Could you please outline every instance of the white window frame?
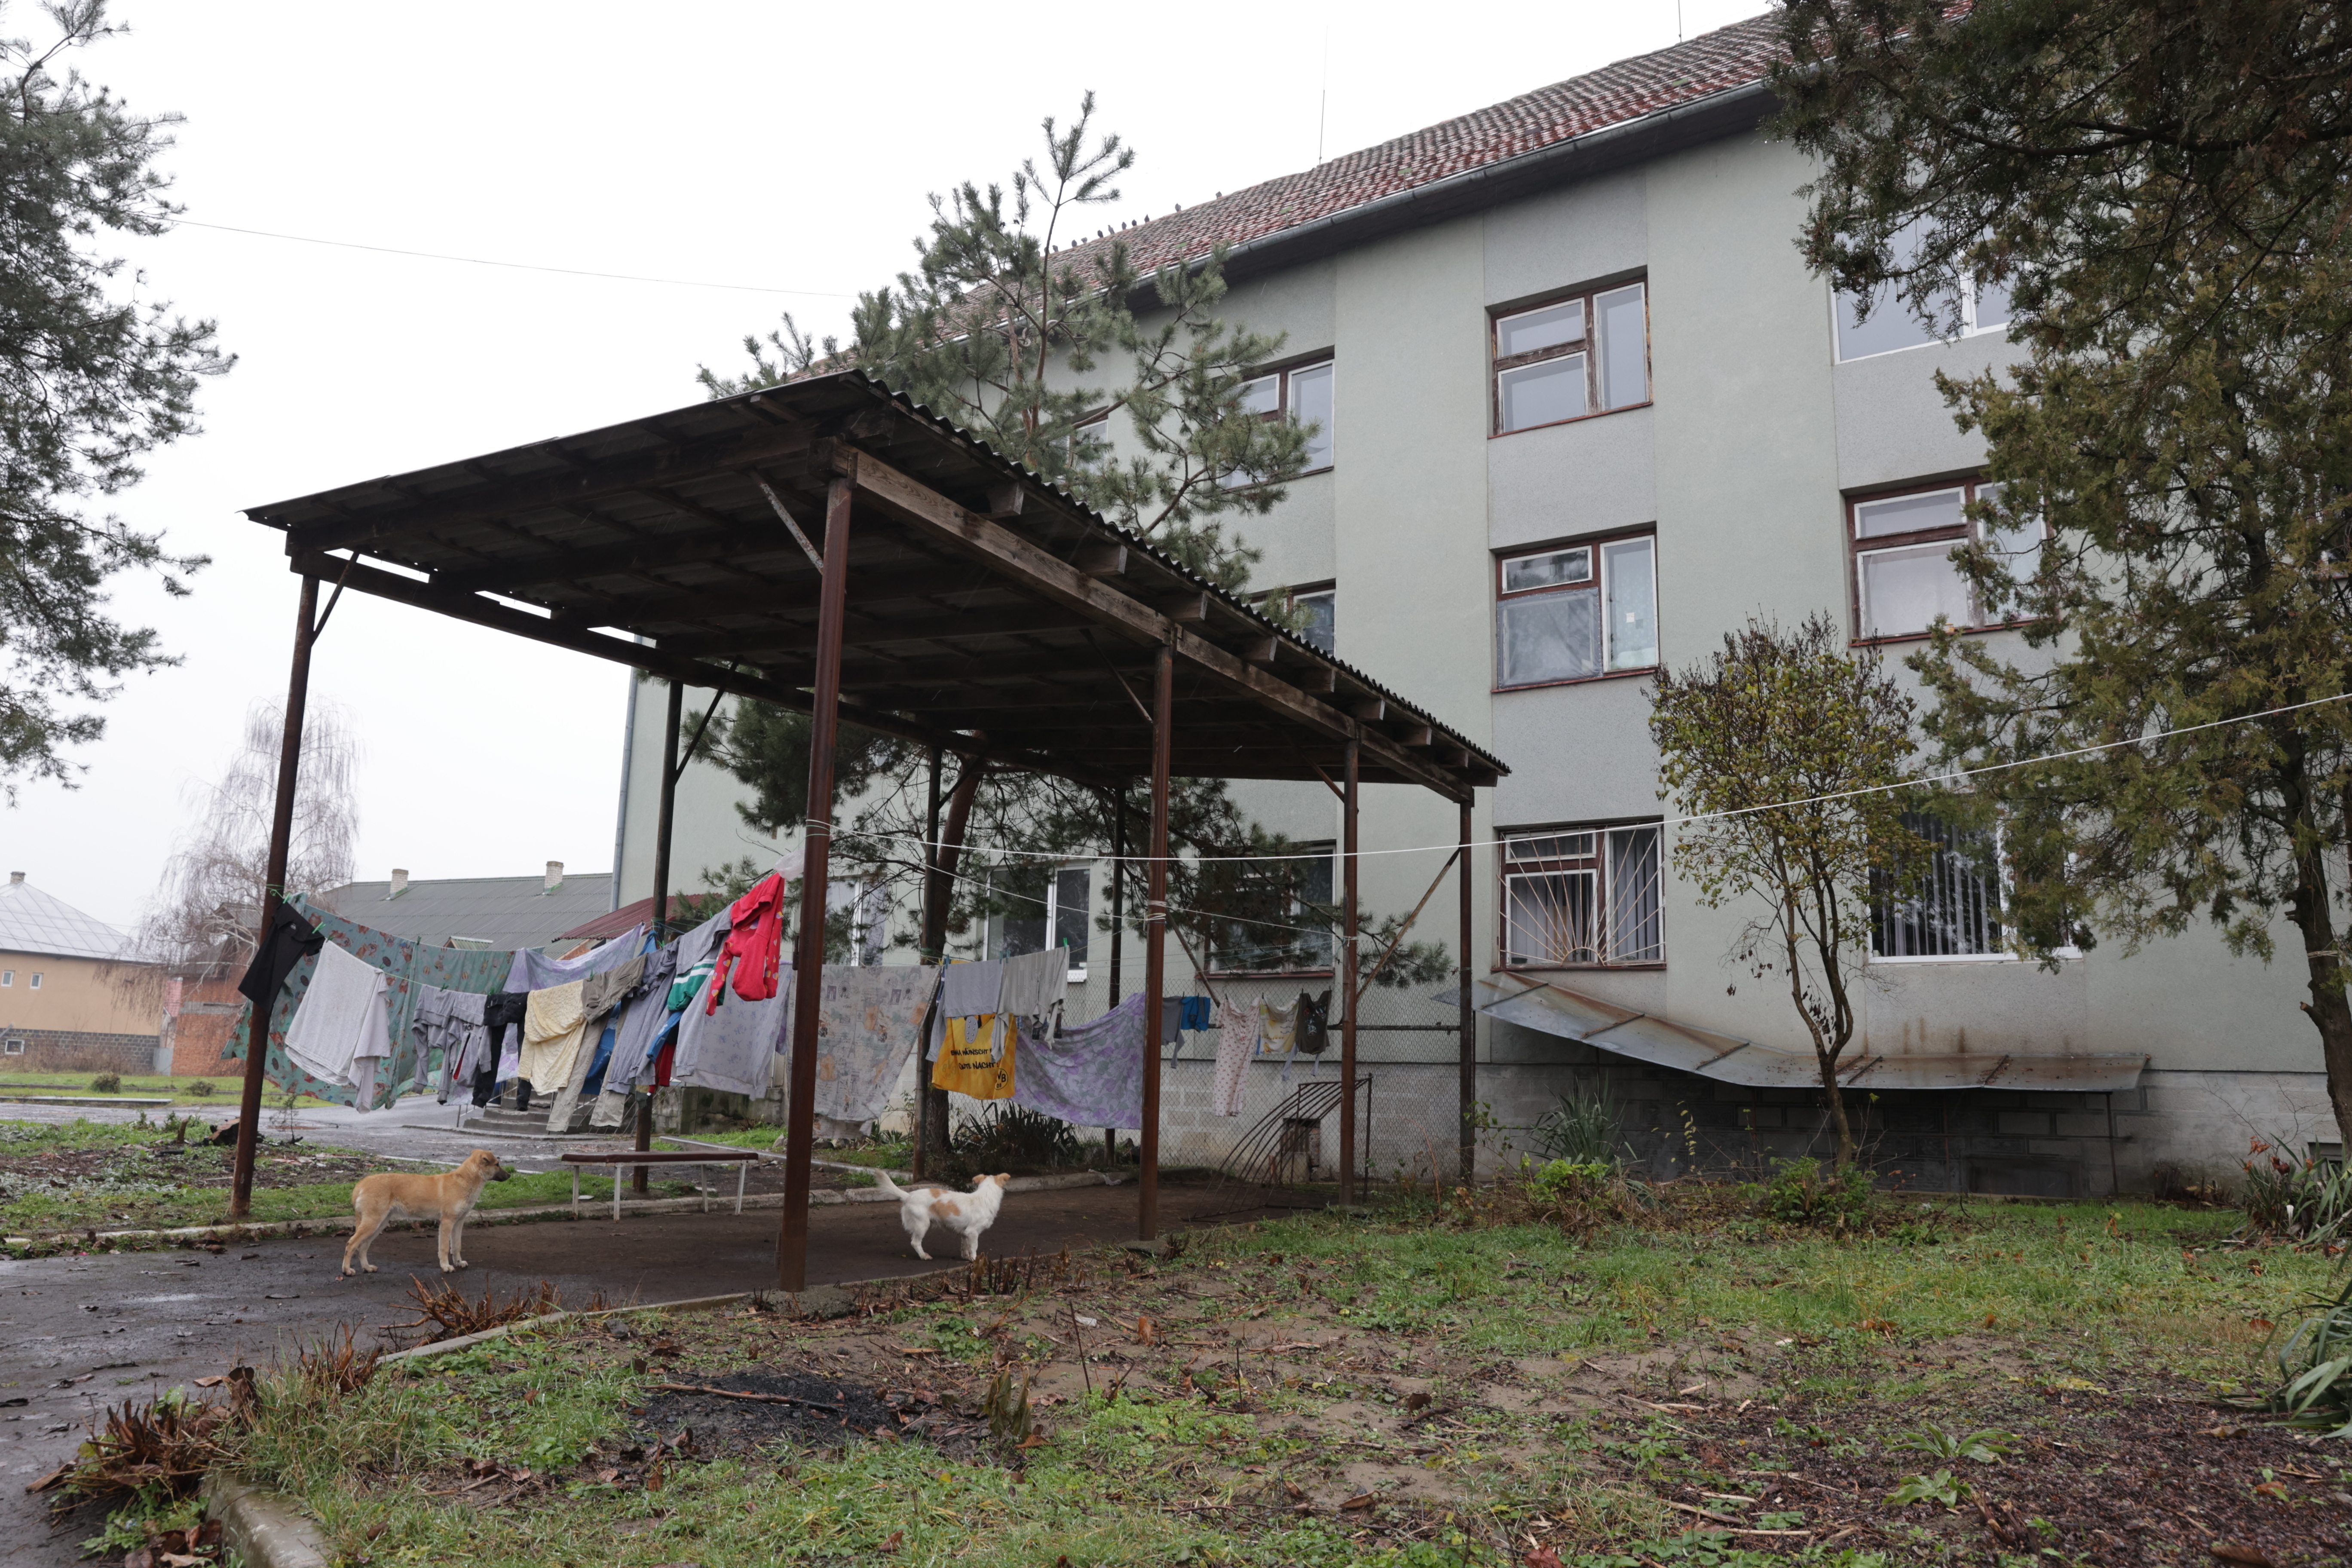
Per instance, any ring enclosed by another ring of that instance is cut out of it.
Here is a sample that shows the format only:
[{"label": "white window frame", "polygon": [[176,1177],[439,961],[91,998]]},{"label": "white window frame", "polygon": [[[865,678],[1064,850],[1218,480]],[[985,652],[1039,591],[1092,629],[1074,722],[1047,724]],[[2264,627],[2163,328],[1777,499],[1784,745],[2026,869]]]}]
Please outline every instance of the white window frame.
[{"label": "white window frame", "polygon": [[21,1037],[6,1037],[4,1043],[0,1043],[0,1055],[12,1056],[20,1056],[26,1054],[26,1039]]},{"label": "white window frame", "polygon": [[[1997,482],[1964,479],[1848,497],[1844,506],[1854,642],[1873,645],[1930,636],[1929,628],[1873,633],[1864,563],[1873,558],[1942,547],[1944,556],[1965,545],[1994,542],[1988,526],[1967,516],[1968,506],[1989,500],[2004,487]],[[1864,510],[1885,502],[1957,493],[1960,499],[1961,522],[1926,529],[1864,537]],[[1957,626],[1963,631],[1999,630],[2021,622],[1988,620],[1984,604],[1963,580],[1969,602],[1969,619]],[[2051,537],[2046,521],[2037,521],[2032,547],[2036,552]],[[1959,569],[1947,559],[1941,563],[1958,580]]]},{"label": "white window frame", "polygon": [[[1332,414],[1314,438],[1324,446],[1323,460],[1301,470],[1299,478],[1329,471],[1336,467],[1336,362],[1334,354],[1325,353],[1319,357],[1250,377],[1241,383],[1241,392],[1245,400],[1257,389],[1271,387],[1272,402],[1257,415],[1265,421],[1297,418],[1295,379],[1320,373],[1330,379]],[[1262,482],[1236,475],[1227,475],[1223,488],[1237,489]]]},{"label": "white window frame", "polygon": [[29,978],[30,988],[37,990],[42,988],[44,980],[44,972],[31,972]]},{"label": "white window frame", "polygon": [[[1099,472],[1115,459],[1110,446],[1110,413],[1107,411],[1078,421],[1072,429],[1067,458],[1072,467],[1090,472]],[[1079,455],[1080,442],[1091,437],[1102,443],[1102,454],[1093,462],[1085,461]]]},{"label": "white window frame", "polygon": [[[1849,301],[1856,297],[1833,286],[1829,289],[1834,363],[1850,363],[1954,342],[2008,330],[2013,310],[1996,322],[1979,322],[1979,300],[1985,284],[1971,274],[1960,303],[1960,331],[1956,337],[1927,337],[1895,347],[1848,355],[1844,344]],[[1890,283],[1884,287],[1885,297],[1872,314],[1874,322],[1889,311],[1902,312],[1916,329],[1919,325],[1897,294],[1896,285]],[[1906,264],[1916,254],[1916,235],[1908,229],[1895,239],[1895,258]]]},{"label": "white window frame", "polygon": [[[2006,823],[1997,822],[1992,829],[1994,868],[1992,879],[1993,916],[2000,929],[2000,945],[1997,951],[1968,953],[1881,954],[1878,951],[1879,928],[1878,900],[1874,895],[1868,962],[1869,965],[1974,964],[2023,962],[2023,956],[2008,944],[2012,928],[2008,919],[2013,881],[2006,853]],[[2053,955],[2061,959],[2081,958],[2081,949],[2071,943],[2053,950]]]},{"label": "white window frame", "polygon": [[13,969],[0,970],[0,987],[13,987],[16,973]]},{"label": "white window frame", "polygon": [[[1655,672],[1663,659],[1662,634],[1655,624],[1662,620],[1659,602],[1657,551],[1654,531],[1643,531],[1496,554],[1494,582],[1495,606],[1494,691],[1527,690]],[[1504,607],[1507,604],[1549,595],[1588,592],[1593,595],[1601,629],[1600,668],[1590,674],[1512,681],[1505,679],[1506,635]],[[1651,616],[1659,643],[1647,664],[1619,666],[1616,662],[1617,628],[1613,614],[1612,549],[1637,542],[1647,545]],[[1508,588],[1510,566],[1523,562],[1580,552],[1587,556],[1587,575],[1575,579],[1517,589]]]},{"label": "white window frame", "polygon": [[[1667,963],[1664,937],[1664,839],[1662,821],[1654,818],[1570,824],[1501,830],[1500,911],[1496,934],[1498,966],[1503,971],[1632,968],[1662,968]],[[1570,950],[1591,956],[1559,958],[1515,952],[1512,940],[1522,923],[1515,893],[1523,885],[1557,879],[1581,884],[1590,941]],[[1620,900],[1620,857],[1638,836],[1647,836],[1653,868],[1644,888],[1636,890],[1653,905],[1647,921],[1655,940],[1620,951],[1620,941],[1630,934],[1622,929],[1614,907]]]},{"label": "white window frame", "polygon": [[[1075,871],[1087,877],[1087,901],[1085,917],[1087,921],[1088,956],[1091,954],[1093,931],[1091,927],[1093,895],[1092,865],[1082,861],[1074,865],[1056,867],[1046,883],[1045,934],[1048,942],[1059,945],[1062,908],[1062,885],[1065,878]],[[1066,978],[1073,983],[1087,980],[1088,957],[1081,956],[1076,963],[1066,966]]]}]

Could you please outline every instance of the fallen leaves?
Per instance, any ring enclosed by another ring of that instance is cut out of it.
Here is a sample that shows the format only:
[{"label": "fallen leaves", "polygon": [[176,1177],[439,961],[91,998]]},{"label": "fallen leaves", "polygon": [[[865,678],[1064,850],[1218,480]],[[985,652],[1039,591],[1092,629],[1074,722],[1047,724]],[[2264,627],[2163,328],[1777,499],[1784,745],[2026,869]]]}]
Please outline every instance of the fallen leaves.
[{"label": "fallen leaves", "polygon": [[2208,1551],[2214,1557],[2224,1562],[2243,1565],[2243,1568],[2276,1568],[2273,1559],[2258,1549],[2225,1541],[2214,1541],[2209,1544]]},{"label": "fallen leaves", "polygon": [[1364,1492],[1347,1499],[1339,1505],[1342,1511],[1361,1511],[1370,1510],[1377,1500],[1374,1493]]}]

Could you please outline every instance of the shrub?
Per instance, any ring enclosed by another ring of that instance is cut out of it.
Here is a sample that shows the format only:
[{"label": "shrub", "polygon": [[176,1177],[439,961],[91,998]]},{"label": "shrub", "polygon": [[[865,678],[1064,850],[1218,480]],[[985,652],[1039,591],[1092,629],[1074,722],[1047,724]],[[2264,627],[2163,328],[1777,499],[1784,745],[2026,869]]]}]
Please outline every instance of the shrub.
[{"label": "shrub", "polygon": [[2352,1283],[2347,1283],[2336,1296],[2318,1296],[2305,1304],[2311,1316],[2294,1329],[2277,1352],[2282,1383],[2268,1401],[2268,1408],[2285,1415],[2293,1425],[2336,1428],[2330,1436],[2352,1436]]},{"label": "shrub", "polygon": [[105,1072],[94,1078],[89,1087],[92,1092],[111,1094],[121,1092],[122,1086],[121,1075],[114,1072]]},{"label": "shrub", "polygon": [[961,1180],[976,1174],[1079,1166],[1087,1155],[1075,1129],[1066,1122],[1026,1108],[1001,1101],[985,1105],[980,1114],[957,1128],[952,1140],[950,1173]]},{"label": "shrub", "polygon": [[1538,1150],[1549,1162],[1613,1166],[1620,1163],[1622,1145],[1620,1130],[1621,1104],[1605,1073],[1595,1085],[1572,1085],[1559,1095],[1556,1107],[1535,1126]]},{"label": "shrub", "polygon": [[2280,1142],[2255,1138],[2243,1166],[2245,1179],[2239,1201],[2255,1227],[2273,1235],[2311,1243],[2324,1243],[2336,1238],[2352,1220],[2352,1167],[2344,1163],[2307,1157],[2298,1163],[2284,1156]]},{"label": "shrub", "polygon": [[185,1086],[185,1093],[201,1098],[210,1098],[215,1091],[215,1086],[208,1079],[196,1079]]},{"label": "shrub", "polygon": [[1604,1193],[1613,1173],[1612,1166],[1597,1161],[1576,1162],[1562,1158],[1552,1160],[1530,1173],[1527,1184],[1532,1196],[1552,1202],[1589,1198]]},{"label": "shrub", "polygon": [[1867,1220],[1876,1202],[1869,1173],[1856,1165],[1839,1171],[1825,1171],[1819,1160],[1811,1156],[1781,1163],[1763,1192],[1764,1206],[1772,1218],[1787,1223],[1830,1226],[1839,1228],[1856,1226]]}]

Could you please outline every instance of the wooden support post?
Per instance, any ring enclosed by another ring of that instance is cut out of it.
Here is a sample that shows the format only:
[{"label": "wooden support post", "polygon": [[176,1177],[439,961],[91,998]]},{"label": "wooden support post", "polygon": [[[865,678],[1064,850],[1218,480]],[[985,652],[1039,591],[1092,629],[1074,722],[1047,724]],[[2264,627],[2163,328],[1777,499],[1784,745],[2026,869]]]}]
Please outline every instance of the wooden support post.
[{"label": "wooden support post", "polygon": [[[1110,942],[1108,982],[1108,1007],[1115,1010],[1122,998],[1121,962],[1125,933],[1124,918],[1124,867],[1127,830],[1125,781],[1121,781],[1113,796],[1113,850],[1110,888]],[[1117,1156],[1116,1129],[1104,1129],[1107,1162],[1115,1164]]]},{"label": "wooden support post", "polygon": [[1460,978],[1458,1055],[1459,1152],[1460,1183],[1465,1186],[1475,1183],[1477,1093],[1475,1010],[1472,987],[1472,964],[1475,883],[1473,867],[1474,795],[1460,803],[1457,871],[1459,893],[1459,927]]},{"label": "wooden support post", "polygon": [[1359,879],[1359,743],[1351,740],[1346,743],[1343,798],[1343,943],[1340,994],[1347,1003],[1342,1029],[1342,1081],[1344,1088],[1341,1107],[1339,1203],[1351,1205],[1357,1198],[1357,1058]]},{"label": "wooden support post", "polygon": [[[934,744],[928,755],[928,790],[924,858],[925,873],[919,962],[939,965],[944,962],[945,896],[947,891],[940,873],[943,750]],[[924,1058],[938,999],[935,993],[932,1005],[924,1009],[916,1047],[916,1089],[915,1124],[912,1130],[912,1176],[919,1181],[931,1179],[931,1096],[941,1091],[932,1089]]]},{"label": "wooden support post", "polygon": [[835,807],[835,780],[853,489],[847,478],[835,478],[828,488],[811,732],[801,904],[795,953],[786,1146],[786,1184],[777,1251],[778,1288],[793,1294],[804,1289],[816,1065],[816,1035],[824,960],[831,820]]},{"label": "wooden support post", "polygon": [[1165,975],[1170,796],[1172,741],[1173,650],[1164,644],[1156,652],[1154,679],[1153,741],[1145,958],[1146,1056],[1139,1143],[1139,1237],[1146,1242],[1157,1239],[1159,1229],[1159,1163],[1161,1087],[1161,1031]]},{"label": "wooden support post", "polygon": [[[654,932],[656,944],[669,941],[670,885],[676,789],[683,767],[677,755],[683,712],[684,687],[678,680],[669,679],[667,692],[653,868]],[[636,1108],[632,1142],[637,1152],[648,1152],[651,1145],[654,1089],[649,1085]],[[649,1168],[640,1163],[630,1173],[630,1189],[635,1195],[648,1194]]]},{"label": "wooden support post", "polygon": [[[282,902],[289,853],[311,652],[316,635],[319,578],[306,574],[301,580],[288,698],[284,714],[272,824],[259,918],[259,941],[266,945]],[[271,1016],[276,999],[253,1007],[233,1168],[232,1218],[241,1220],[249,1216]]]}]

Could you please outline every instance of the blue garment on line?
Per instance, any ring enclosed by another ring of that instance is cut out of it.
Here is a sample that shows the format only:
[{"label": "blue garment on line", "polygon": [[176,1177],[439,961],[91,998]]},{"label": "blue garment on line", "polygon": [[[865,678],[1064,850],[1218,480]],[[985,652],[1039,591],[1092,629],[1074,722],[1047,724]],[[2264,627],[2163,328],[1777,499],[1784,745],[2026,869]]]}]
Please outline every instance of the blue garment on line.
[{"label": "blue garment on line", "polygon": [[1205,1031],[1213,1027],[1211,1001],[1208,997],[1188,995],[1181,998],[1181,1006],[1179,1027],[1188,1031]]}]

